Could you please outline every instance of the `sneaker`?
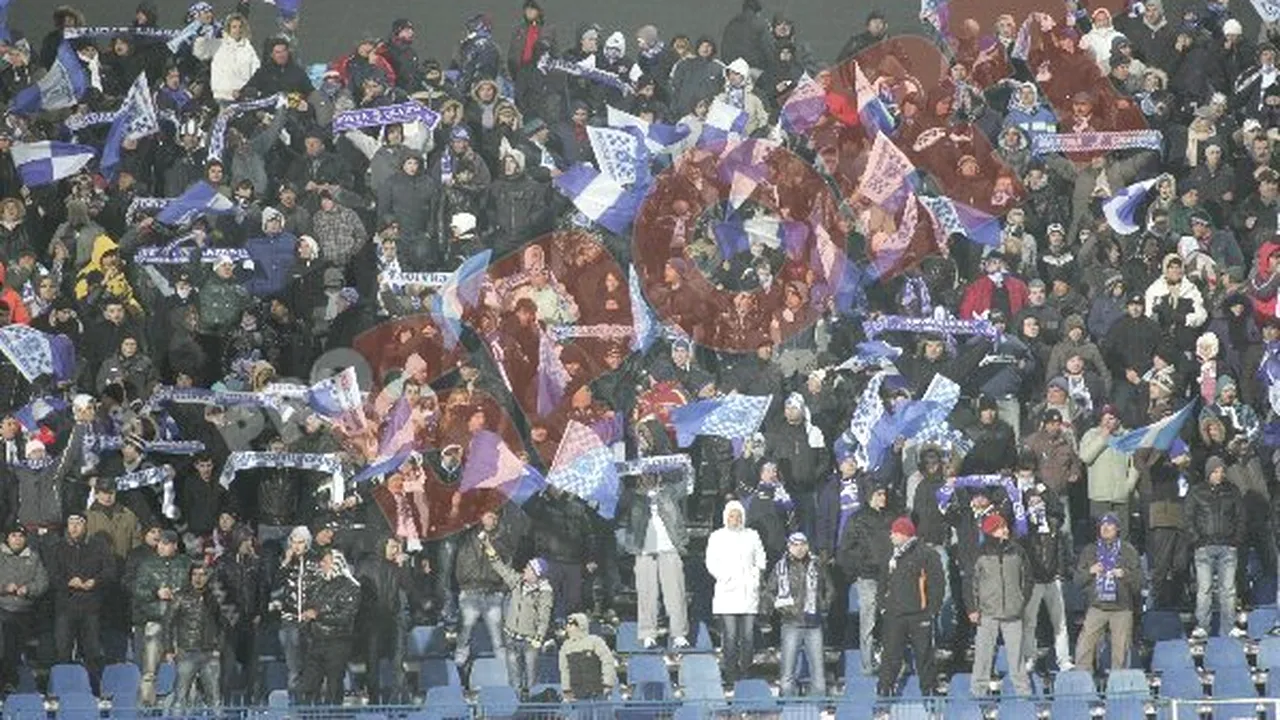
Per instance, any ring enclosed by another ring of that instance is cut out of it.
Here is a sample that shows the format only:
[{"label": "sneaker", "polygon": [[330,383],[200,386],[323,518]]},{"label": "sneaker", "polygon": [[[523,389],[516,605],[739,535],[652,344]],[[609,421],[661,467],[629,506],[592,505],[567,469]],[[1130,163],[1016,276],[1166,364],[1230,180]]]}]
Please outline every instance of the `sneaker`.
[{"label": "sneaker", "polygon": [[648,649],[649,650],[657,648],[657,642],[656,638],[649,637],[644,639],[641,643],[644,649]]},{"label": "sneaker", "polygon": [[1208,635],[1207,631],[1202,627],[1196,627],[1191,634],[1191,639],[1196,640],[1203,640],[1207,639]]},{"label": "sneaker", "polygon": [[1034,673],[1036,665],[1036,661],[1033,657],[1028,659],[1023,662],[1023,668],[1025,673],[1030,674]]},{"label": "sneaker", "polygon": [[1280,637],[1280,624],[1274,626],[1267,631],[1267,635],[1273,637]]},{"label": "sneaker", "polygon": [[688,648],[690,644],[684,636],[678,636],[671,640],[670,644],[671,648],[679,650]]},{"label": "sneaker", "polygon": [[1059,663],[1059,672],[1070,672],[1076,668],[1075,663],[1068,659]]},{"label": "sneaker", "polygon": [[1230,637],[1238,639],[1247,637],[1247,631],[1237,626],[1236,627],[1232,627],[1228,634]]}]

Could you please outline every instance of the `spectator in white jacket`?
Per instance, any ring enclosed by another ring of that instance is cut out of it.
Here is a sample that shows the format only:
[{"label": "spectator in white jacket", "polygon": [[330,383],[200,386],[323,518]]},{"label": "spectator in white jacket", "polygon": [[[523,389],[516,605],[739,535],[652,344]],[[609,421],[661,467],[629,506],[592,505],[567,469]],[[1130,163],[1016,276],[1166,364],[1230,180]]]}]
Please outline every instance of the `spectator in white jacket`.
[{"label": "spectator in white jacket", "polygon": [[753,641],[755,616],[758,612],[761,575],[766,567],[766,557],[760,538],[755,530],[745,527],[745,509],[739,501],[729,501],[723,511],[723,527],[713,532],[709,537],[706,552],[706,565],[715,582],[712,610],[722,621],[723,635],[723,680],[730,684],[747,675],[752,665],[754,653]]},{"label": "spectator in white jacket", "polygon": [[210,87],[215,100],[226,103],[233,102],[238,98],[240,91],[260,67],[260,59],[251,42],[248,24],[244,17],[233,13],[226,22],[224,35],[213,55],[210,68]]}]

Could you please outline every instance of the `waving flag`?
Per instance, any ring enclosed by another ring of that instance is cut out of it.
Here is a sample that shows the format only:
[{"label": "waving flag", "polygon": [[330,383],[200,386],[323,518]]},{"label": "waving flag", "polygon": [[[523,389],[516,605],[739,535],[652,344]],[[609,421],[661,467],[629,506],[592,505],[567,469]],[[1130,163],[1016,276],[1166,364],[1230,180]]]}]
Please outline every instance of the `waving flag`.
[{"label": "waving flag", "polygon": [[788,95],[780,111],[780,121],[787,131],[796,134],[804,134],[817,125],[826,111],[826,91],[823,86],[806,73],[800,79]]},{"label": "waving flag", "polygon": [[940,243],[946,242],[951,235],[958,233],[983,246],[997,246],[1002,242],[1000,220],[994,216],[945,197],[919,196],[919,200],[933,220],[936,234]]},{"label": "waving flag", "polygon": [[64,335],[51,335],[25,325],[9,325],[0,328],[0,351],[29,382],[43,375],[49,375],[60,381],[70,380],[75,374],[75,351],[70,340]]},{"label": "waving flag", "polygon": [[189,224],[201,216],[228,214],[234,212],[236,206],[230,199],[222,195],[210,184],[202,180],[193,184],[180,196],[169,201],[156,217],[157,222],[174,227],[181,227]]},{"label": "waving flag", "polygon": [[412,447],[406,447],[394,455],[383,457],[371,463],[364,468],[351,479],[351,484],[357,484],[369,479],[394,473],[415,453]]},{"label": "waving flag", "polygon": [[478,303],[480,291],[484,281],[484,271],[488,267],[492,254],[492,250],[486,249],[466,259],[432,298],[430,310],[432,316],[439,326],[446,349],[453,350],[461,336],[461,324],[463,312]]},{"label": "waving flag", "polygon": [[637,269],[633,265],[630,270],[629,281],[629,291],[632,314],[632,326],[633,330],[631,347],[633,351],[646,352],[659,334],[659,322],[643,293],[641,286]]},{"label": "waving flag", "polygon": [[378,453],[379,457],[385,457],[398,454],[405,450],[414,450],[417,428],[412,421],[412,408],[407,397],[402,396],[394,403],[389,416],[383,425],[379,438]]},{"label": "waving flag", "polygon": [[715,99],[709,109],[700,135],[697,142],[699,148],[714,148],[721,147],[740,139],[746,128],[748,116],[745,110],[729,104],[719,99]]},{"label": "waving flag", "polygon": [[559,488],[580,498],[595,508],[604,519],[614,519],[619,496],[619,479],[613,453],[593,428],[571,420],[561,440],[546,480],[549,485]]},{"label": "waving flag", "polygon": [[885,134],[877,134],[868,158],[866,167],[859,181],[859,191],[874,203],[881,205],[901,189],[915,169],[911,161],[893,141]]},{"label": "waving flag", "polygon": [[655,122],[650,123],[636,116],[608,105],[607,110],[607,123],[609,127],[618,129],[635,128],[640,132],[649,151],[653,153],[669,152],[687,138],[691,131],[686,125],[671,125]]},{"label": "waving flag", "polygon": [[779,219],[767,214],[760,214],[743,221],[732,219],[716,224],[714,231],[715,238],[723,258],[730,258],[740,252],[748,252],[753,243],[762,244],[774,249],[784,249],[789,257],[796,259],[803,256],[806,247],[805,242],[808,236],[808,227],[805,223]]},{"label": "waving flag", "polygon": [[545,416],[553,412],[563,399],[566,387],[571,379],[562,361],[556,344],[544,328],[540,333],[539,350],[539,358],[537,370],[537,411],[540,416]]},{"label": "waving flag", "polygon": [[1152,178],[1126,187],[1103,203],[1102,208],[1109,225],[1116,233],[1123,235],[1133,234],[1140,230],[1140,226],[1135,220],[1137,211],[1145,199],[1146,195],[1157,182],[1159,178]]},{"label": "waving flag", "polygon": [[1109,445],[1117,451],[1130,454],[1139,449],[1152,448],[1167,452],[1177,438],[1183,426],[1191,416],[1196,402],[1194,400],[1189,402],[1180,410],[1154,423],[1131,431],[1119,437],[1112,438]]},{"label": "waving flag", "polygon": [[104,145],[101,166],[106,175],[113,178],[121,158],[122,145],[126,141],[139,139],[159,132],[159,121],[145,73],[139,74],[130,88],[112,124]]},{"label": "waving flag", "polygon": [[649,156],[638,130],[592,127],[588,126],[587,132],[596,162],[602,172],[620,186],[647,185]]},{"label": "waving flag", "polygon": [[919,19],[930,26],[941,35],[945,35],[949,20],[949,0],[921,0],[921,8],[919,14]]},{"label": "waving flag", "polygon": [[771,403],[771,396],[750,396],[732,393],[724,397],[699,401],[671,410],[670,420],[677,432],[677,444],[682,448],[688,447],[698,435],[708,435],[722,437],[734,441],[735,452],[746,439],[752,436],[759,428]]},{"label": "waving flag", "polygon": [[936,374],[923,396],[919,400],[910,402],[894,410],[883,414],[873,428],[867,446],[867,461],[870,468],[878,468],[894,443],[900,437],[912,439],[927,428],[933,428],[946,425],[947,419],[960,398],[960,386],[942,374]]},{"label": "waving flag", "polygon": [[480,430],[473,435],[468,446],[461,473],[460,488],[464,492],[481,489],[499,490],[514,502],[521,505],[546,486],[546,481],[539,473],[516,455],[497,434],[487,430]]},{"label": "waving flag", "polygon": [[362,399],[355,368],[350,366],[339,373],[313,384],[309,389],[307,398],[308,404],[317,413],[326,417],[337,418],[361,409]]},{"label": "waving flag", "polygon": [[53,413],[60,412],[68,408],[69,404],[64,400],[55,396],[48,396],[34,400],[13,413],[14,417],[27,432],[33,433],[38,430],[40,422]]},{"label": "waving flag", "polygon": [[51,141],[42,141],[31,143],[17,143],[12,146],[11,152],[24,186],[35,187],[53,183],[77,173],[87,165],[96,155],[96,149],[90,146]]},{"label": "waving flag", "polygon": [[896,121],[881,98],[878,92],[867,79],[859,65],[855,63],[855,86],[857,106],[860,119],[869,138],[880,134],[891,135],[896,127]]},{"label": "waving flag", "polygon": [[553,180],[554,188],[569,199],[586,218],[616,234],[624,234],[634,219],[643,201],[643,194],[633,189],[628,189],[606,175],[585,164],[578,164]]},{"label": "waving flag", "polygon": [[15,114],[28,115],[74,107],[89,85],[77,54],[65,40],[59,46],[56,60],[44,76],[36,84],[26,87],[15,95],[9,110]]}]

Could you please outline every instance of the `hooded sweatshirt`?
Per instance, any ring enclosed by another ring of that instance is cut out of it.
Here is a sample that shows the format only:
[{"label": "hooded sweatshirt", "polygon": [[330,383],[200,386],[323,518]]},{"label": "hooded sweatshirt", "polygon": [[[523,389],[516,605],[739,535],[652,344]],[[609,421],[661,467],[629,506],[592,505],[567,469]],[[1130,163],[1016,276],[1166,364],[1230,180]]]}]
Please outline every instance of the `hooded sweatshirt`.
[{"label": "hooded sweatshirt", "polygon": [[569,616],[566,628],[566,639],[561,647],[559,657],[560,675],[564,694],[572,693],[577,699],[603,698],[608,696],[617,683],[617,661],[602,638],[589,632],[589,620],[586,614],[576,613]]},{"label": "hooded sweatshirt", "polygon": [[102,282],[107,294],[120,299],[131,312],[141,314],[143,309],[135,298],[133,289],[122,267],[118,264],[113,270],[107,270],[103,264],[103,257],[110,251],[119,249],[117,243],[106,235],[100,235],[95,239],[90,262],[78,272],[75,293],[77,300],[85,300],[89,293],[88,275],[95,270],[103,274]]},{"label": "hooded sweatshirt", "polygon": [[[758,532],[746,526],[746,510],[740,502],[733,500],[726,503],[723,513],[723,526],[712,533],[708,539],[706,554],[706,568],[715,580],[715,589],[712,604],[713,614],[754,614],[758,612],[760,579],[767,566],[766,556]],[[741,526],[731,529],[728,524],[729,514],[734,511],[740,512]]]}]

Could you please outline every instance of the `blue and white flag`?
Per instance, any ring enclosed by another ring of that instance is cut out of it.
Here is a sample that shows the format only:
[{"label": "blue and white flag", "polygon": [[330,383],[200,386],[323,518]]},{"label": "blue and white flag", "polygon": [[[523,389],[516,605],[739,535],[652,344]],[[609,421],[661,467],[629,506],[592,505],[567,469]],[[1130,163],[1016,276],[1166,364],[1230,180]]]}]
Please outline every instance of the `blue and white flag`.
[{"label": "blue and white flag", "polygon": [[445,348],[452,351],[461,336],[461,326],[463,313],[477,304],[485,277],[485,271],[489,264],[493,250],[486,249],[466,259],[431,299],[430,312],[440,329]]},{"label": "blue and white flag", "polygon": [[698,435],[708,435],[726,438],[734,442],[735,451],[740,449],[743,442],[756,433],[762,423],[771,403],[771,396],[750,396],[732,393],[723,397],[699,401],[671,410],[670,419],[677,432],[677,445],[682,448],[688,447]]},{"label": "blue and white flag", "polygon": [[686,125],[671,125],[655,122],[650,123],[636,116],[609,106],[607,110],[607,123],[609,127],[619,129],[634,128],[638,130],[644,138],[648,150],[652,153],[670,152],[687,138],[692,131]]},{"label": "blue and white flag", "polygon": [[136,140],[159,132],[159,122],[151,92],[144,72],[139,74],[130,88],[113,122],[104,144],[101,165],[102,171],[109,177],[113,177],[120,162],[122,146],[125,141]]},{"label": "blue and white flag", "polygon": [[826,112],[826,89],[806,73],[802,76],[788,95],[780,111],[780,121],[786,130],[794,134],[803,135],[816,126]]},{"label": "blue and white flag", "polygon": [[513,502],[522,505],[546,486],[546,481],[539,472],[512,451],[498,434],[488,430],[481,430],[473,434],[467,448],[461,473],[460,488],[463,493],[481,489],[500,490]]},{"label": "blue and white flag", "polygon": [[594,127],[588,126],[587,131],[588,137],[597,165],[604,174],[618,184],[624,186],[647,185],[649,155],[641,136],[637,130]]},{"label": "blue and white flag", "polygon": [[15,324],[0,328],[0,351],[29,382],[43,375],[50,375],[60,382],[69,380],[75,375],[75,351],[70,340],[64,335],[50,335],[28,326]]},{"label": "blue and white flag", "polygon": [[78,56],[68,43],[64,40],[59,47],[56,61],[36,84],[27,87],[17,93],[10,106],[10,112],[23,115],[29,115],[72,107],[77,103],[88,87],[88,82]]},{"label": "blue and white flag", "polygon": [[1152,178],[1126,187],[1103,203],[1102,209],[1110,227],[1117,233],[1121,235],[1128,235],[1138,232],[1141,228],[1135,220],[1137,211],[1145,199],[1147,194],[1156,184],[1159,178]]},{"label": "blue and white flag", "polygon": [[855,63],[855,78],[857,105],[859,117],[868,136],[873,137],[882,133],[890,136],[896,128],[897,122],[882,99],[876,88],[870,83],[859,65]]},{"label": "blue and white flag", "polygon": [[615,517],[620,491],[619,477],[613,451],[605,444],[597,433],[589,427],[576,421],[570,421],[558,446],[556,454],[546,479],[547,483],[580,498],[597,510],[601,517],[611,520]]},{"label": "blue and white flag", "polygon": [[633,221],[643,201],[643,193],[635,189],[629,189],[588,165],[579,163],[553,180],[555,189],[569,199],[586,218],[616,234],[624,234]]},{"label": "blue and white flag", "polygon": [[643,353],[647,351],[659,334],[659,321],[644,295],[640,282],[638,271],[633,265],[630,270],[629,281],[629,292],[631,304],[633,333],[631,350]]},{"label": "blue and white flag", "polygon": [[760,214],[745,220],[732,219],[715,224],[714,235],[723,259],[728,259],[739,253],[749,252],[752,245],[756,244],[763,245],[775,250],[782,249],[793,259],[801,258],[806,250],[805,241],[808,237],[808,227],[805,223],[779,219],[767,214]]},{"label": "blue and white flag", "polygon": [[394,455],[387,457],[381,457],[370,463],[351,478],[351,483],[355,485],[370,479],[387,475],[396,472],[415,452],[412,447],[405,447]]},{"label": "blue and white flag", "polygon": [[940,243],[945,242],[954,234],[961,234],[976,243],[985,246],[998,246],[1002,242],[1001,225],[999,218],[945,197],[916,196],[932,218],[936,234]]},{"label": "blue and white flag", "polygon": [[189,224],[204,215],[220,215],[235,212],[235,205],[230,199],[222,195],[210,184],[202,180],[193,184],[180,196],[169,201],[155,218],[158,222],[173,227],[181,227]]},{"label": "blue and white flag", "polygon": [[1110,439],[1110,446],[1117,451],[1130,454],[1139,449],[1152,448],[1167,452],[1178,437],[1183,426],[1192,415],[1196,403],[1193,399],[1177,412],[1149,425],[1131,431],[1121,436]]},{"label": "blue and white flag", "polygon": [[915,170],[915,166],[902,150],[885,133],[877,133],[865,167],[859,182],[859,191],[867,198],[877,205],[883,205],[906,185],[910,176]]},{"label": "blue and white flag", "polygon": [[[364,420],[361,411],[363,400],[355,368],[349,366],[337,374],[314,383],[309,387],[300,385],[280,384],[269,385],[262,392],[286,399],[301,400],[317,414],[323,417],[344,422],[351,421],[353,425]],[[287,408],[286,413],[292,416],[292,408]]]},{"label": "blue and white flag", "polygon": [[17,143],[12,146],[11,152],[24,186],[35,187],[53,183],[77,173],[96,157],[96,149],[90,146],[51,141],[42,141],[31,143]]},{"label": "blue and white flag", "polygon": [[60,412],[68,408],[69,404],[64,400],[55,396],[48,396],[34,400],[13,413],[14,417],[27,432],[32,433],[37,431],[40,422],[53,413]]},{"label": "blue and white flag", "polygon": [[745,110],[716,98],[709,109],[696,146],[704,149],[721,147],[740,140],[745,130],[749,118]]}]

